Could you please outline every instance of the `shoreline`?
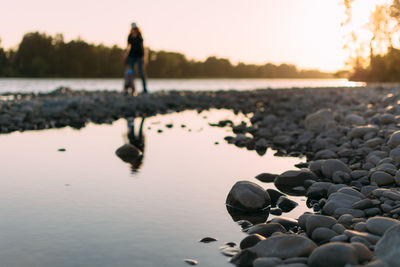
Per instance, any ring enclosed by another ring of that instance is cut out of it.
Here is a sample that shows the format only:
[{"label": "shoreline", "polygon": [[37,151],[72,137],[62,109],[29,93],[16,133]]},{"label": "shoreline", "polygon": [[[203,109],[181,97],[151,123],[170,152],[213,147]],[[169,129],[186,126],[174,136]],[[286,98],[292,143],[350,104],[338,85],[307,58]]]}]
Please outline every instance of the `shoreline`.
[{"label": "shoreline", "polygon": [[[76,128],[84,127],[87,122],[108,123],[120,118],[147,116],[185,110],[227,109],[251,115],[250,124],[243,123],[235,125],[223,120],[214,126],[230,127],[236,135],[225,138],[229,143],[261,153],[269,148],[276,149],[281,156],[306,156],[307,162],[302,165],[303,169],[284,172],[272,179],[278,189],[287,194],[300,194],[308,196],[308,203],[314,210],[313,214],[304,214],[297,220],[288,220],[283,217],[270,222],[257,224],[246,228],[249,235],[240,243],[241,251],[230,260],[238,266],[263,266],[268,262],[275,261],[275,265],[295,263],[299,266],[343,266],[347,264],[367,266],[392,266],[400,252],[398,248],[400,244],[400,190],[400,146],[400,110],[398,89],[378,87],[341,88],[314,88],[278,90],[274,89],[247,91],[226,91],[202,92],[180,91],[161,92],[135,97],[124,97],[120,92],[100,91],[95,92],[75,91],[64,88],[45,94],[12,94],[9,100],[1,100],[0,127],[1,133],[62,127],[69,126]],[[254,214],[259,207],[239,206],[250,199],[254,203],[260,203],[258,196],[245,194],[245,201],[239,197],[233,201],[229,196],[226,203]],[[268,191],[259,191],[263,198],[267,193],[269,201],[262,202],[261,207],[266,209],[275,200],[279,209],[283,210],[281,195],[276,200]],[[247,187],[238,191],[253,188],[250,182]],[[278,249],[284,244],[285,250]]]}]

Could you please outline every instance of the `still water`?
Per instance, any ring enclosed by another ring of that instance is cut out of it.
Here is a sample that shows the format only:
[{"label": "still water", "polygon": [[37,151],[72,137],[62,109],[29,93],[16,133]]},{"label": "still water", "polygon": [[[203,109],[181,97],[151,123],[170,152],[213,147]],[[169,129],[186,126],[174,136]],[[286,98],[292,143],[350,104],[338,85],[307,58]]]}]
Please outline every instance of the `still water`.
[{"label": "still water", "polygon": [[[278,89],[282,88],[327,87],[345,87],[364,86],[366,83],[358,82],[352,82],[345,79],[148,79],[148,88],[150,92],[154,92],[164,90],[234,90],[260,89],[271,88]],[[121,90],[123,83],[122,79],[43,79],[21,78],[0,78],[0,93],[11,92],[48,92],[60,87],[69,87],[76,90],[84,89],[85,90]],[[140,93],[142,89],[140,80],[136,80],[136,88]]]},{"label": "still water", "polygon": [[[199,266],[231,266],[217,248],[231,241],[238,243],[245,236],[225,208],[224,202],[231,187],[237,180],[247,180],[255,182],[266,188],[273,188],[273,184],[263,184],[253,177],[262,172],[280,173],[293,167],[301,159],[274,157],[270,150],[263,156],[225,143],[224,136],[232,134],[227,128],[213,128],[207,124],[223,119],[248,120],[242,115],[235,116],[229,111],[213,110],[198,114],[193,111],[163,115],[147,118],[143,121],[144,159],[133,167],[119,159],[115,154],[116,149],[129,141],[127,121],[122,118],[111,125],[99,125],[91,124],[80,130],[65,128],[0,135],[1,180],[0,185],[0,266],[15,267],[51,267],[166,266],[188,266],[182,259],[189,258],[199,260]],[[302,205],[283,216],[296,218],[304,212],[304,197],[292,197]],[[205,236],[215,237],[219,241],[207,244],[197,242]],[[135,118],[135,134],[138,135],[141,118]],[[173,124],[173,128],[167,128],[165,124]],[[59,148],[65,148],[66,152],[59,152]]]}]

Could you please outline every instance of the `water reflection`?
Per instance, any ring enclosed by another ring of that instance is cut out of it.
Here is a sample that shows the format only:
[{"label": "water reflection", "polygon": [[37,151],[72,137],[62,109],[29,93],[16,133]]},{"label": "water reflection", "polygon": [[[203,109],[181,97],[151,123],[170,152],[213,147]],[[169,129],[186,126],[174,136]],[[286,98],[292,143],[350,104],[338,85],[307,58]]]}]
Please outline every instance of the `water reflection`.
[{"label": "water reflection", "polygon": [[237,222],[245,220],[250,222],[253,224],[263,223],[266,222],[269,216],[269,208],[266,210],[261,212],[253,213],[248,213],[240,211],[237,209],[229,205],[226,205],[227,210],[234,222]]},{"label": "water reflection", "polygon": [[127,119],[127,127],[128,131],[126,136],[127,138],[127,144],[119,148],[116,152],[117,156],[121,158],[125,162],[129,163],[131,166],[131,170],[132,174],[136,173],[141,167],[143,163],[144,153],[145,149],[145,137],[143,133],[143,128],[145,117],[142,117],[139,126],[138,132],[135,134],[135,119],[133,118]]}]

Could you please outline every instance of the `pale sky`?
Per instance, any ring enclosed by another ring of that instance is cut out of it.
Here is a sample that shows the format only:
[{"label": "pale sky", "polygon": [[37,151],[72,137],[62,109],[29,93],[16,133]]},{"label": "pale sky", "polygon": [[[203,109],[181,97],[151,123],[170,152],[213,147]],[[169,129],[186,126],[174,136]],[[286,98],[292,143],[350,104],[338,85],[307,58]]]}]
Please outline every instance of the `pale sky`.
[{"label": "pale sky", "polygon": [[[98,0],[4,0],[1,5],[0,30],[1,46],[6,48],[15,47],[21,40],[23,35],[30,31],[40,31],[51,35],[63,33],[66,41],[80,37],[85,41],[98,44],[126,46],[126,39],[132,21],[136,22],[142,30],[146,45],[154,50],[164,50],[184,53],[188,59],[203,60],[212,55],[228,58],[235,64],[239,62],[262,64],[269,62],[277,64],[282,63],[294,63],[300,68],[317,68],[327,71],[333,71],[343,68],[346,55],[342,48],[344,44],[344,31],[339,25],[345,18],[342,0],[178,0],[114,0],[110,1]],[[367,18],[374,5],[385,0],[360,0],[361,6],[357,8],[361,21]]]}]

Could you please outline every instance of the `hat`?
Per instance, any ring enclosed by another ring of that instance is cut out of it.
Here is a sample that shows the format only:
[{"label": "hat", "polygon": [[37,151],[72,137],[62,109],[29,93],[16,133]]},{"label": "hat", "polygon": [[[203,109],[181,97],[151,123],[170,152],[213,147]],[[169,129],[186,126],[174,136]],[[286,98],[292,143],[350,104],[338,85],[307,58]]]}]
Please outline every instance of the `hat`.
[{"label": "hat", "polygon": [[132,30],[133,28],[137,28],[137,26],[135,22],[132,22],[131,25]]}]

